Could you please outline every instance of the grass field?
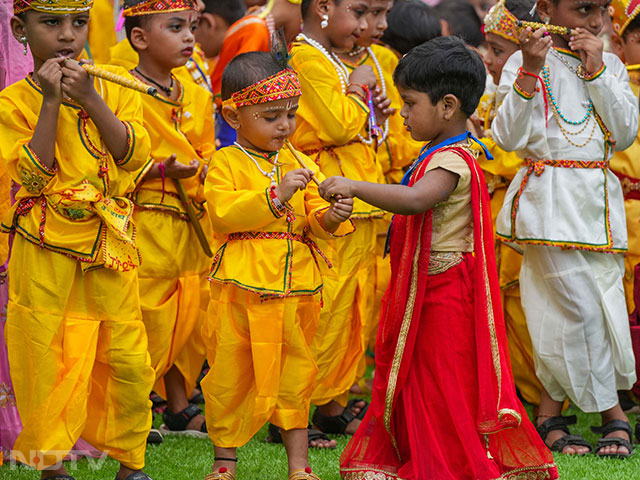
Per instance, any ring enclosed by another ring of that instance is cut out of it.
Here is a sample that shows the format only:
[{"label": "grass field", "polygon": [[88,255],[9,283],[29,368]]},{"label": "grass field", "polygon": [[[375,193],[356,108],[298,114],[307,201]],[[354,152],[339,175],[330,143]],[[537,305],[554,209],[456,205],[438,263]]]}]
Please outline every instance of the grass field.
[{"label": "grass field", "polygon": [[[213,448],[208,440],[176,437],[165,437],[163,445],[151,446],[147,449],[145,471],[156,480],[201,480],[210,470],[213,458]],[[627,480],[640,479],[640,449],[632,458],[624,460],[598,458],[592,455],[583,457],[570,457],[555,454],[555,458],[559,468],[561,479],[582,480]],[[287,480],[287,466],[283,445],[272,445],[264,441],[267,435],[266,426],[245,446],[239,450],[238,480]],[[314,471],[324,480],[339,480],[338,462],[340,453],[347,443],[347,437],[337,436],[338,447],[334,450],[312,451],[310,457]],[[79,480],[113,480],[118,467],[115,461],[107,459],[99,470],[92,469],[89,460],[82,460],[68,465],[69,471]],[[34,480],[40,477],[35,471],[13,465],[0,466],[0,480]],[[578,413],[580,426],[573,431],[579,431],[590,443],[595,444],[598,437],[590,432],[589,426],[601,424],[599,416],[594,414],[584,414],[570,409],[567,414]],[[636,415],[631,415],[632,426],[636,419]],[[161,421],[157,417],[155,421],[156,427]],[[430,446],[424,444],[425,454]]]}]

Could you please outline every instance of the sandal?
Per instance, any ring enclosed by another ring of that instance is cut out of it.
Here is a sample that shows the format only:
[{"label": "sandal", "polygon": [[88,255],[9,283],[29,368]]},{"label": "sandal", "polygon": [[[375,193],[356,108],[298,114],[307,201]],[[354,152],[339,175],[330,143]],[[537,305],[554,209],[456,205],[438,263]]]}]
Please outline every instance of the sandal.
[{"label": "sandal", "polygon": [[[124,479],[127,480],[153,480],[150,476],[145,473],[141,471],[138,471],[131,474]],[[119,480],[118,479],[117,473],[115,479],[115,480]]]},{"label": "sandal", "polygon": [[[621,437],[612,437],[606,438],[606,436],[616,431],[622,431],[626,433],[631,441],[633,438],[633,432],[629,423],[622,420],[612,420],[599,427],[591,427],[592,432],[603,436],[598,441],[595,450],[595,454],[604,457],[625,458],[631,456],[634,451],[633,443]],[[623,447],[627,448],[629,453],[625,454],[620,453],[598,454],[603,447],[614,446]]]},{"label": "sandal", "polygon": [[148,445],[153,444],[153,445],[162,444],[163,440],[162,434],[161,434],[159,430],[151,428],[150,430],[146,441]]},{"label": "sandal", "polygon": [[[204,480],[235,480],[235,474],[230,471],[225,467],[221,467],[218,471],[211,473],[206,476]],[[237,464],[238,459],[234,458],[214,457],[214,461],[223,461],[236,462]]]},{"label": "sandal", "polygon": [[[349,401],[342,414],[335,416],[329,416],[321,414],[317,408],[316,409],[312,417],[312,423],[320,430],[325,433],[338,434],[346,434],[346,429],[349,423],[355,419],[362,420],[364,417],[369,405],[368,402],[361,399],[353,399]],[[365,405],[356,417],[350,410],[358,403],[364,401]]]},{"label": "sandal", "polygon": [[[319,440],[330,441],[331,439],[323,432],[319,430],[311,428],[311,424],[307,427],[308,439],[308,448],[331,449],[335,449],[335,447],[320,447],[312,446],[310,442]],[[269,436],[265,439],[269,443],[283,443],[282,436],[280,430],[280,428],[270,422],[268,425],[268,430]]]},{"label": "sandal", "polygon": [[58,474],[51,477],[49,477],[45,480],[74,480],[76,479],[72,476],[64,474]]},{"label": "sandal", "polygon": [[553,451],[562,453],[566,446],[582,446],[590,448],[588,453],[591,453],[593,450],[592,446],[580,435],[572,435],[569,430],[568,425],[573,425],[577,423],[577,417],[574,415],[570,416],[563,416],[551,417],[545,421],[540,425],[535,428],[546,446],[546,438],[551,431],[560,430],[567,434],[566,435],[558,439],[548,448]]},{"label": "sandal", "polygon": [[288,478],[290,480],[321,480],[318,476],[313,473],[310,467],[301,470],[297,470],[291,473]]},{"label": "sandal", "polygon": [[199,430],[187,429],[187,426],[192,419],[197,416],[202,414],[202,410],[197,405],[191,404],[180,412],[176,413],[171,412],[168,408],[163,412],[163,419],[165,423],[159,427],[159,431],[164,435],[182,435],[191,436],[199,438],[208,438],[206,422],[204,422]]}]

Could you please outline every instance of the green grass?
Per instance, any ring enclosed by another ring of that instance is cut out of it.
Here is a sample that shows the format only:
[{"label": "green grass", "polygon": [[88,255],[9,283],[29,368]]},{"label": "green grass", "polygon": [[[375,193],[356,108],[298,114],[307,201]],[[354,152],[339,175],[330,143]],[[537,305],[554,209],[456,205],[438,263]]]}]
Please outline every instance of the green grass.
[{"label": "green grass", "polygon": [[[205,439],[165,437],[164,444],[147,448],[145,471],[156,480],[201,480],[209,472],[213,459],[213,449],[210,442]],[[580,480],[625,480],[640,479],[640,449],[632,458],[624,460],[598,458],[592,455],[583,457],[572,457],[555,454],[555,459],[558,465],[561,479]],[[274,445],[264,442],[267,432],[265,427],[245,446],[239,449],[238,479],[263,480],[286,480],[287,476],[286,456],[282,445]],[[337,435],[338,449],[321,451],[316,450],[310,451],[310,460],[315,472],[324,480],[339,480],[338,462],[340,453],[348,442],[347,437]],[[69,470],[79,480],[113,480],[119,465],[115,461],[108,459],[100,470],[92,470],[88,460],[77,461],[77,470]],[[600,424],[600,417],[596,414],[584,414],[572,408],[566,414],[578,414],[579,425],[572,430],[581,433],[585,439],[595,445],[598,436],[590,432],[589,426]],[[36,472],[27,468],[5,465],[0,468],[0,480],[34,480],[40,478]],[[637,415],[631,415],[630,419],[633,426]],[[155,421],[156,427],[161,421],[157,417]],[[425,453],[429,450],[425,444]]]}]

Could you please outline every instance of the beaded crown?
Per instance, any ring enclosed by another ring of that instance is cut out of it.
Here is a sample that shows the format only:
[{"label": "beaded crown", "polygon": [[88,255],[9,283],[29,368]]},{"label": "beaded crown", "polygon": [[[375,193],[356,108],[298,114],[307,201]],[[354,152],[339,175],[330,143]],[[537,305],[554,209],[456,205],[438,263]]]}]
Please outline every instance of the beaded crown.
[{"label": "beaded crown", "polygon": [[14,15],[16,15],[31,10],[48,13],[61,14],[75,14],[89,11],[93,5],[93,0],[14,0],[13,5]]},{"label": "beaded crown", "polygon": [[246,106],[255,105],[272,101],[295,97],[301,95],[301,89],[297,74],[293,69],[285,69],[241,90],[233,93],[231,97],[222,103],[223,106],[229,105],[237,108]]},{"label": "beaded crown", "polygon": [[609,13],[611,17],[614,30],[618,35],[622,35],[628,26],[640,12],[640,0],[612,0],[612,1],[608,8]]},{"label": "beaded crown", "polygon": [[514,43],[518,43],[519,30],[518,25],[518,19],[505,7],[505,0],[500,0],[491,8],[485,17],[484,22],[484,32],[498,35]]},{"label": "beaded crown", "polygon": [[123,17],[174,12],[189,10],[197,10],[197,6],[195,0],[147,0],[124,10],[122,14]]}]

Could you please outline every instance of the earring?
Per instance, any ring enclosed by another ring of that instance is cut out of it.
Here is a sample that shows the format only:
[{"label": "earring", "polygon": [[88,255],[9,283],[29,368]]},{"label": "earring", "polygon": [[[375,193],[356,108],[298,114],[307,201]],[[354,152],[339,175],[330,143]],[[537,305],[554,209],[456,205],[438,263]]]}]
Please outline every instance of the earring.
[{"label": "earring", "polygon": [[550,20],[550,18],[549,17],[545,17],[544,22],[547,26],[549,24]]},{"label": "earring", "polygon": [[23,45],[24,49],[23,52],[25,56],[28,54],[27,45],[28,45],[26,35],[25,37],[24,35],[20,37],[20,41]]},{"label": "earring", "polygon": [[324,29],[328,27],[328,16],[329,15],[325,14],[322,16],[322,20],[320,25],[322,29]]}]

